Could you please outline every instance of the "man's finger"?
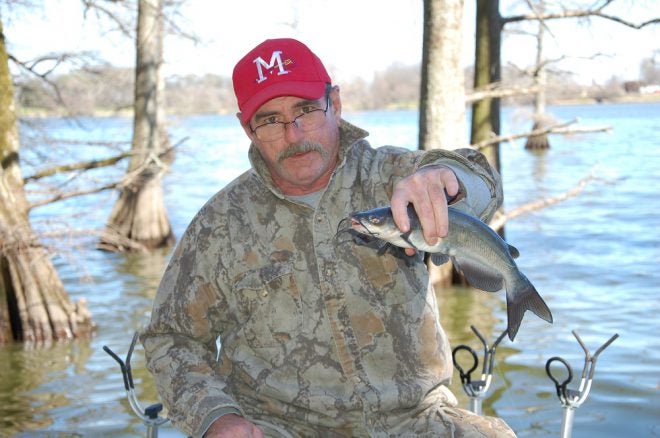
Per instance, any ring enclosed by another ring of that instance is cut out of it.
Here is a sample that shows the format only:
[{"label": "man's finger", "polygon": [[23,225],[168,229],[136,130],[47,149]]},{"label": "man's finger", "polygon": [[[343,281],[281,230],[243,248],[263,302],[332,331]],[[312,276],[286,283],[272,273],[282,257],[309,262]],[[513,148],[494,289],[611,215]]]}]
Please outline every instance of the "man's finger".
[{"label": "man's finger", "polygon": [[422,198],[413,205],[419,219],[424,237],[427,243],[431,245],[437,243],[438,231],[437,227],[436,214],[433,203],[428,194]]},{"label": "man's finger", "polygon": [[443,178],[444,190],[446,191],[446,195],[453,197],[458,194],[460,190],[460,186],[452,170],[447,169],[449,173],[450,171],[450,176],[446,178]]},{"label": "man's finger", "polygon": [[434,223],[436,233],[432,237],[445,237],[448,232],[448,220],[447,207],[448,207],[444,189],[440,186],[434,186],[428,190],[430,190],[430,201],[433,213]]},{"label": "man's finger", "polygon": [[401,232],[406,232],[410,230],[410,223],[407,211],[408,201],[405,197],[401,192],[395,190],[394,194],[392,195],[390,208],[391,208],[393,218],[395,223]]}]

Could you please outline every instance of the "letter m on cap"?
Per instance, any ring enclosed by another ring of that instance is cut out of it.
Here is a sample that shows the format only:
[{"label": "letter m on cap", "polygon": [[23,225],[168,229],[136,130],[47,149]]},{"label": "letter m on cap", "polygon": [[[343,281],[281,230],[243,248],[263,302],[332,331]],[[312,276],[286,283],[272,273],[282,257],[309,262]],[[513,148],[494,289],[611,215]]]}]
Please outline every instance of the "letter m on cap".
[{"label": "letter m on cap", "polygon": [[274,51],[271,56],[270,63],[266,63],[261,57],[257,57],[253,62],[257,65],[258,75],[257,83],[260,83],[266,80],[267,78],[264,74],[263,67],[267,71],[273,69],[277,63],[278,71],[278,76],[289,73],[289,71],[285,70],[284,65],[281,58],[281,51]]}]

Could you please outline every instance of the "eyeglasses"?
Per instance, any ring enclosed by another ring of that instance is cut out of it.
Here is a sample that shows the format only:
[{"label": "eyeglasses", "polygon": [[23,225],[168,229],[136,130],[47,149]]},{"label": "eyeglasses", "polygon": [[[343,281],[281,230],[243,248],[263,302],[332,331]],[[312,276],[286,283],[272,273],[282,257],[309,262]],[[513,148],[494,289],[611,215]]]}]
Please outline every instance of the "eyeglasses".
[{"label": "eyeglasses", "polygon": [[291,124],[295,124],[297,128],[304,132],[309,132],[317,129],[323,125],[327,111],[329,107],[329,96],[326,96],[326,105],[325,109],[319,107],[313,104],[305,105],[300,108],[301,113],[289,121],[278,120],[279,116],[273,116],[266,118],[267,122],[253,128],[249,125],[251,132],[255,134],[260,141],[272,141],[281,139],[285,134],[287,125]]}]

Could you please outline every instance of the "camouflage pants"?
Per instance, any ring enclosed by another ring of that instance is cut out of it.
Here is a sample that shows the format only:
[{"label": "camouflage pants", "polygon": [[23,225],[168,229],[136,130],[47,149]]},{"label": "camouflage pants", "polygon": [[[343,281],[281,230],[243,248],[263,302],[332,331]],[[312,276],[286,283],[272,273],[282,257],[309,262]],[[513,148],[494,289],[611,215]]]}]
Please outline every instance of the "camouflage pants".
[{"label": "camouflage pants", "polygon": [[273,418],[255,421],[267,437],[301,437],[344,438],[367,437],[371,438],[426,437],[480,438],[489,437],[516,437],[515,433],[501,418],[480,416],[466,410],[455,407],[456,399],[446,387],[440,387],[432,391],[416,409],[374,414],[355,415],[347,413],[347,417],[356,416],[350,421],[351,427],[335,428],[321,427],[295,422],[291,417],[285,421]]},{"label": "camouflage pants", "polygon": [[427,411],[427,416],[414,418],[405,421],[389,432],[381,434],[380,433],[373,435],[379,437],[443,437],[466,438],[501,437],[515,437],[515,434],[502,419],[494,417],[480,416],[466,410],[453,407],[438,407]]}]

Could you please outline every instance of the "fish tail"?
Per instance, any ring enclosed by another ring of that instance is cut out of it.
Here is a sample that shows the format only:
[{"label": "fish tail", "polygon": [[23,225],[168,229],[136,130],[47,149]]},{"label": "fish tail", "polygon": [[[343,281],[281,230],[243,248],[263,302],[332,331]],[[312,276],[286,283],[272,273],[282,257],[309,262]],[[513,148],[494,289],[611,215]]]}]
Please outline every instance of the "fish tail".
[{"label": "fish tail", "polygon": [[507,298],[507,313],[508,323],[507,330],[509,338],[513,340],[517,333],[522,321],[525,311],[530,310],[545,321],[552,323],[553,319],[552,315],[548,307],[533,285],[522,273],[521,277],[511,289],[511,291],[507,290],[506,296]]}]

